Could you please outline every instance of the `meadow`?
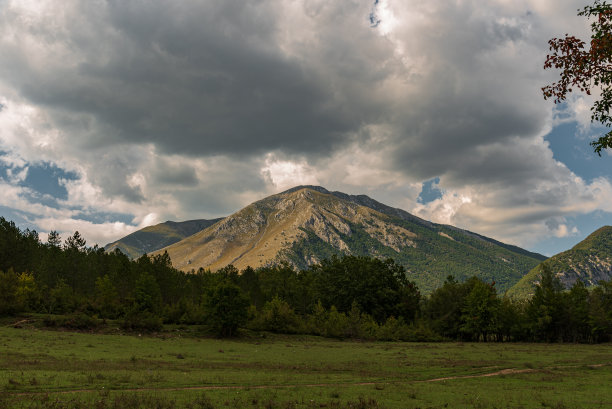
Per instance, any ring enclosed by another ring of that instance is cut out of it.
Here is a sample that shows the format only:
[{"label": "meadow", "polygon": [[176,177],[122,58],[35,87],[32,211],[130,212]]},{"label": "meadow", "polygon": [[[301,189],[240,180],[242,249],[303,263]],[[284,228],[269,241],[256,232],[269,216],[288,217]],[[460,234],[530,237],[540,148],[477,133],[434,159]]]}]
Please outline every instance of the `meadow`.
[{"label": "meadow", "polygon": [[612,345],[492,343],[410,343],[342,341],[310,336],[292,336],[252,333],[233,340],[197,337],[184,330],[177,329],[155,335],[90,334],[4,326],[0,328],[0,408],[135,408],[326,408],[608,408],[612,406]]}]

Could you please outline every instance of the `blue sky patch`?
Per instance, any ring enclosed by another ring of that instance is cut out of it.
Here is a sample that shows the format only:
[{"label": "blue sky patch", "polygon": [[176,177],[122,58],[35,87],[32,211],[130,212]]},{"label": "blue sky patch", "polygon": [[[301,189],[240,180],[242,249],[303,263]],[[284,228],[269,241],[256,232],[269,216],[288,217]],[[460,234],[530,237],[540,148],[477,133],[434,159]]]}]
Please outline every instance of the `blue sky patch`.
[{"label": "blue sky patch", "polygon": [[68,172],[50,163],[44,163],[40,165],[30,165],[25,179],[20,185],[28,188],[42,195],[48,195],[59,200],[66,200],[68,197],[68,193],[64,185],[60,183],[60,180],[78,180],[78,175],[73,172]]},{"label": "blue sky patch", "polygon": [[375,0],[372,9],[371,14],[370,12],[369,17],[370,27],[375,28],[379,26],[382,20],[377,16],[376,12],[376,8],[379,3],[379,0]]},{"label": "blue sky patch", "polygon": [[[594,179],[600,177],[604,177],[609,178],[612,174],[612,160],[605,152],[601,157],[594,153],[593,149],[589,144],[590,140],[585,136],[581,136],[576,122],[570,123],[562,124],[554,128],[545,138],[549,143],[555,159],[563,163],[573,172],[589,183]],[[608,131],[608,128],[600,127],[592,127],[592,133],[598,136],[603,134]]]},{"label": "blue sky patch", "polygon": [[58,199],[50,195],[46,194],[42,194],[33,190],[24,190],[19,193],[19,196],[27,200],[28,202],[33,203],[40,204],[44,206],[59,210],[61,207]]},{"label": "blue sky patch", "polygon": [[552,236],[541,241],[535,245],[529,247],[529,249],[547,256],[551,256],[556,254],[561,251],[568,250],[598,229],[607,225],[612,225],[612,214],[599,210],[591,213],[574,217],[566,217],[565,223],[570,229],[576,226],[579,231],[575,234],[560,238]]},{"label": "blue sky patch", "polygon": [[5,163],[2,159],[4,157],[8,155],[8,152],[1,150],[0,151],[0,179],[8,181],[9,174],[9,170],[14,168]]},{"label": "blue sky patch", "polygon": [[128,225],[132,225],[133,220],[134,216],[130,214],[119,213],[105,212],[96,212],[92,213],[88,212],[81,212],[73,216],[75,219],[79,219],[88,221],[97,224],[110,223],[119,222],[124,223]]},{"label": "blue sky patch", "polygon": [[440,181],[440,177],[438,177],[425,181],[422,185],[422,189],[417,199],[417,203],[426,204],[431,202],[442,197],[444,192],[438,186]]}]

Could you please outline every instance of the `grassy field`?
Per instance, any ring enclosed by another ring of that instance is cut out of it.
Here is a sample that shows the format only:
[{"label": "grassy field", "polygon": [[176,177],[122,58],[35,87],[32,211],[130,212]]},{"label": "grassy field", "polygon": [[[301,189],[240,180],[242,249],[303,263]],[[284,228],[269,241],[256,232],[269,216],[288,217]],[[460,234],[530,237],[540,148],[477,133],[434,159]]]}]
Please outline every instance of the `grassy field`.
[{"label": "grassy field", "polygon": [[157,336],[119,335],[102,335],[0,327],[0,407],[64,408],[85,407],[110,408],[326,408],[612,408],[612,345],[538,344],[400,343],[380,343],[337,341],[314,337],[274,336],[236,340],[203,339],[186,336],[178,331]]}]

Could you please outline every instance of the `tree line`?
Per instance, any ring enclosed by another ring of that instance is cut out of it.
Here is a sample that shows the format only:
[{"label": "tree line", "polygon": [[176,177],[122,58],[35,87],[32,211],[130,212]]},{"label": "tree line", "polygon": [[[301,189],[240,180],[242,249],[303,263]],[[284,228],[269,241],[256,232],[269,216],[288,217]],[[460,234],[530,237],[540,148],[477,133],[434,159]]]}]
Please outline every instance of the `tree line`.
[{"label": "tree line", "polygon": [[241,328],[249,330],[323,335],[327,337],[417,341],[448,340],[484,341],[603,342],[612,340],[612,281],[600,283],[596,288],[587,288],[579,281],[567,292],[552,272],[544,267],[530,300],[515,300],[497,293],[494,283],[487,283],[475,276],[461,283],[449,276],[443,285],[424,297],[415,284],[407,279],[404,268],[390,259],[350,256],[332,257],[299,272],[286,263],[239,271],[231,265],[215,272],[202,269],[187,274],[174,268],[168,255],[143,256],[133,261],[119,251],[108,253],[96,246],[89,248],[78,231],[63,241],[57,232],[50,232],[47,242],[41,242],[36,231],[19,229],[15,224],[0,217],[0,315],[14,315],[26,312],[43,313],[47,324],[83,329],[92,328],[110,319],[126,330],[160,330],[164,324],[198,325],[219,336],[235,336]]}]

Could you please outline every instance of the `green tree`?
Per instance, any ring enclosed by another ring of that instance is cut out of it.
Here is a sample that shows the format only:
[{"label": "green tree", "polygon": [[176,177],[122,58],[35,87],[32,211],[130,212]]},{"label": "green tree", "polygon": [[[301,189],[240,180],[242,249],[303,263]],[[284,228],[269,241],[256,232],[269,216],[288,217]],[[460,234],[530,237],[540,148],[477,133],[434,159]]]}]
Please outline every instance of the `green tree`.
[{"label": "green tree", "polygon": [[216,333],[222,337],[231,337],[235,335],[239,327],[245,324],[248,318],[249,299],[238,286],[228,281],[219,284],[209,290],[204,302],[204,307],[207,317],[207,322]]},{"label": "green tree", "polygon": [[470,292],[475,280],[479,280],[474,277],[464,283],[458,283],[453,276],[448,276],[444,284],[430,294],[425,306],[425,315],[428,320],[431,327],[435,332],[444,337],[455,339],[459,338],[461,334],[461,319],[462,309],[466,297]]},{"label": "green tree", "polygon": [[564,315],[563,294],[562,296],[563,287],[560,281],[554,274],[548,265],[542,264],[539,282],[535,287],[535,292],[528,305],[527,312],[527,317],[530,323],[532,335],[535,340],[549,342],[561,340]]},{"label": "green tree", "polygon": [[589,322],[593,341],[597,342],[612,341],[612,280],[605,282],[600,282],[598,286],[590,293],[589,302]]},{"label": "green tree", "polygon": [[529,331],[526,324],[525,312],[526,308],[526,301],[522,300],[514,300],[504,295],[500,301],[500,306],[498,316],[498,322],[499,326],[498,333],[498,341],[515,341],[526,340]]},{"label": "green tree", "polygon": [[94,297],[95,305],[102,317],[109,318],[115,318],[117,314],[120,305],[118,293],[113,283],[108,275],[96,278],[96,287]]},{"label": "green tree", "polygon": [[494,286],[487,284],[476,278],[469,294],[465,298],[462,309],[461,322],[460,330],[470,339],[476,341],[482,340],[486,342],[490,334],[496,334],[499,328],[498,317],[500,306],[500,301],[497,296]]},{"label": "green tree", "polygon": [[[599,122],[607,127],[612,126],[612,117],[609,112],[612,104],[612,5],[604,1],[596,0],[593,4],[585,7],[577,15],[592,18],[590,47],[586,48],[586,43],[574,36],[567,35],[563,38],[554,38],[549,41],[550,53],[547,57],[544,66],[545,70],[553,68],[560,70],[560,79],[556,82],[542,88],[545,99],[552,98],[556,104],[565,100],[568,94],[576,90],[590,95],[593,88],[599,90],[600,96],[591,108],[591,120]],[[612,130],[590,144],[600,156],[603,149],[612,147]]]},{"label": "green tree", "polygon": [[86,246],[86,241],[77,230],[75,232],[72,236],[67,238],[64,244],[64,248],[68,250],[84,251]]},{"label": "green tree", "polygon": [[299,332],[300,328],[298,316],[287,302],[275,296],[273,299],[265,304],[256,321],[257,327],[264,330],[280,333],[290,333]]},{"label": "green tree", "polygon": [[259,275],[251,266],[247,266],[239,277],[238,284],[249,297],[252,305],[259,309],[263,306],[264,302],[263,294],[261,288],[260,284]]},{"label": "green tree", "polygon": [[407,320],[413,319],[419,304],[420,295],[415,285],[407,280],[404,268],[400,265],[396,264],[392,259],[382,260],[374,258],[358,256],[344,256],[340,258],[334,256],[330,259],[322,261],[319,265],[312,266],[310,272],[313,281],[312,285],[315,299],[320,300],[325,308],[336,307],[339,312],[346,313],[350,311],[352,305],[355,301],[361,311],[372,316],[379,323],[385,322],[389,316],[402,316]]},{"label": "green tree", "polygon": [[134,290],[134,306],[137,311],[147,311],[156,314],[160,312],[162,301],[160,288],[157,282],[153,276],[146,272],[139,277],[136,283],[136,286]]},{"label": "green tree", "polygon": [[49,292],[47,304],[47,309],[49,313],[58,314],[62,314],[75,311],[77,304],[76,295],[72,288],[61,278],[53,289]]},{"label": "green tree", "polygon": [[[162,328],[162,322],[160,315],[162,308],[162,300],[160,288],[156,280],[152,275],[145,271],[138,278],[135,283],[135,287],[133,293],[132,305],[128,309],[123,319],[121,326],[126,329],[133,330],[158,331]],[[113,291],[107,287],[103,278],[98,289],[105,292]]]},{"label": "green tree", "polygon": [[591,338],[591,334],[589,322],[589,292],[582,281],[578,279],[567,294],[565,294],[566,302],[566,319],[564,320],[566,325],[566,340],[573,342],[586,342]]},{"label": "green tree", "polygon": [[332,306],[329,311],[325,325],[323,335],[328,337],[339,338],[343,338],[346,336],[349,324],[347,317],[344,313],[338,311],[335,306]]},{"label": "green tree", "polygon": [[347,314],[347,327],[345,331],[345,335],[350,338],[361,338],[364,334],[362,330],[363,324],[368,319],[367,315],[363,315],[360,310],[357,303],[353,301],[351,308]]},{"label": "green tree", "polygon": [[61,238],[60,234],[56,231],[55,230],[51,230],[48,235],[47,242],[48,246],[59,248],[61,245]]},{"label": "green tree", "polygon": [[19,286],[19,281],[18,274],[11,269],[6,272],[0,271],[0,315],[11,315],[19,311],[17,291]]},{"label": "green tree", "polygon": [[0,270],[7,271],[10,267],[17,271],[32,271],[35,263],[41,258],[40,251],[41,245],[36,231],[27,229],[22,231],[12,222],[0,217]]},{"label": "green tree", "polygon": [[35,308],[39,303],[39,290],[33,274],[24,272],[24,273],[19,274],[18,279],[17,296],[17,300],[20,310],[29,310]]},{"label": "green tree", "polygon": [[265,301],[270,301],[276,297],[286,301],[295,307],[294,302],[298,299],[301,292],[297,273],[289,264],[280,264],[261,268],[257,270],[257,275],[261,293]]}]

